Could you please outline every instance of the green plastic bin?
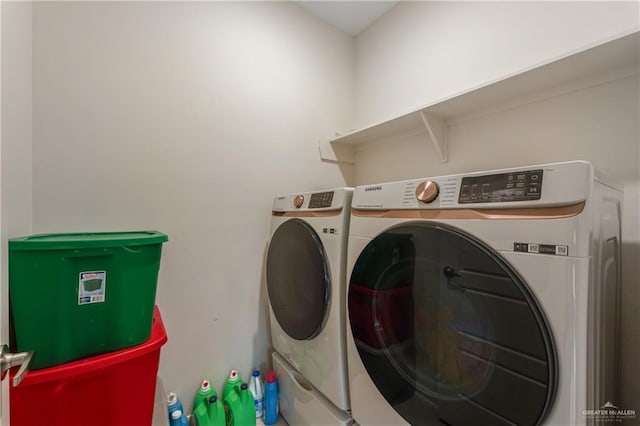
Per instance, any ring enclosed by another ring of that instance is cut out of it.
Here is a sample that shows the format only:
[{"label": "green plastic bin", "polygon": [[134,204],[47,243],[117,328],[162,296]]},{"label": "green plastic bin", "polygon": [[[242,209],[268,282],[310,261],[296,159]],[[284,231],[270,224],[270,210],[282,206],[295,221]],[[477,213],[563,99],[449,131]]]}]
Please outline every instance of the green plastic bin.
[{"label": "green plastic bin", "polygon": [[150,337],[162,245],[169,237],[156,231],[134,232],[55,234],[37,235],[9,240],[9,287],[15,342],[18,351],[36,350],[30,366],[34,370],[57,365],[90,356],[127,348],[144,342]]}]

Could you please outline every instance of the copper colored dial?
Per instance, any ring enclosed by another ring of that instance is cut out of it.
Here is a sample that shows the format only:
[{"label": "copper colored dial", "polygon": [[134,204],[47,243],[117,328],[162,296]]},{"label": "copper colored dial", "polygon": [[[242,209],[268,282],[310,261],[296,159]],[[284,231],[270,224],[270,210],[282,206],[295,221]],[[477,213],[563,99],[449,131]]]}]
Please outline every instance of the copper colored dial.
[{"label": "copper colored dial", "polygon": [[416,199],[420,201],[425,203],[429,203],[435,200],[439,193],[439,187],[435,182],[431,181],[422,181],[418,186],[415,191]]},{"label": "copper colored dial", "polygon": [[293,203],[296,208],[300,208],[303,204],[304,200],[304,196],[302,195],[298,195],[294,198],[294,202]]}]

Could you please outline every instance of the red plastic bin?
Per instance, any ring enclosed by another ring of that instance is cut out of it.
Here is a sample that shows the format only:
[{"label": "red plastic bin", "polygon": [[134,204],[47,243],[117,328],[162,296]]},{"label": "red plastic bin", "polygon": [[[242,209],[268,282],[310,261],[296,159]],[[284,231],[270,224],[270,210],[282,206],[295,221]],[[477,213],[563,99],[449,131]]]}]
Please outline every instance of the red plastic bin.
[{"label": "red plastic bin", "polygon": [[152,422],[155,393],[161,346],[168,340],[159,310],[156,305],[154,312],[152,331],[150,339],[145,343],[126,349],[80,360],[45,369],[29,372],[17,387],[12,387],[10,393],[10,420],[12,426],[149,426]]}]

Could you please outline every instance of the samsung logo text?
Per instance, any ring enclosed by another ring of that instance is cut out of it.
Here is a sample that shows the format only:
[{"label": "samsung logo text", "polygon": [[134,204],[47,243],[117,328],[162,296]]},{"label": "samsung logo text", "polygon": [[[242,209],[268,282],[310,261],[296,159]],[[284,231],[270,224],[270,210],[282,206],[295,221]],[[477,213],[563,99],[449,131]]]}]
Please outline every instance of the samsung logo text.
[{"label": "samsung logo text", "polygon": [[377,191],[382,190],[382,186],[374,186],[370,187],[366,187],[364,190],[365,192],[372,191]]}]

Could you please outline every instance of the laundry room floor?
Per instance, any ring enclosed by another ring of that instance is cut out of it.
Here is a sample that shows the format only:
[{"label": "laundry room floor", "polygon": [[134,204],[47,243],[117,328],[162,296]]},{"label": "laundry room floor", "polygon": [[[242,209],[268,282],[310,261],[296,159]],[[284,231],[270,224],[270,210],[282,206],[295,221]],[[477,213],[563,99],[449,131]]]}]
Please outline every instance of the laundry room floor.
[{"label": "laundry room floor", "polygon": [[[275,423],[274,426],[288,426],[288,423],[280,416],[278,420],[279,421]],[[256,426],[264,426],[264,424],[262,420],[261,419],[257,419],[256,424]]]}]

